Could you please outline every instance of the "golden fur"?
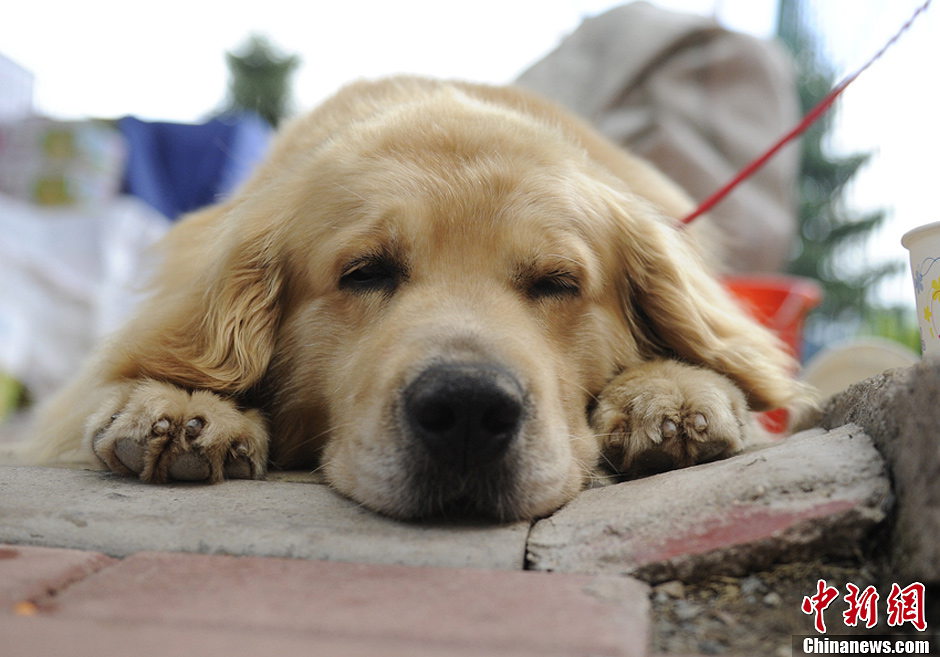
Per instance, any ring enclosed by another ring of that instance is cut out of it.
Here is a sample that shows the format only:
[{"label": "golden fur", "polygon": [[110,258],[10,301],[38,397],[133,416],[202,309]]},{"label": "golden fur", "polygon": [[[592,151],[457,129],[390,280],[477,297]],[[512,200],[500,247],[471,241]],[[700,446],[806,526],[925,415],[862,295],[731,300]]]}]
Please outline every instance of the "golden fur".
[{"label": "golden fur", "polygon": [[[805,392],[791,377],[792,362],[775,338],[744,314],[723,289],[700,253],[707,228],[678,229],[675,219],[691,208],[683,193],[650,165],[618,149],[560,108],[520,90],[410,78],[352,84],[310,114],[285,126],[265,163],[232,198],[181,220],[162,243],[163,262],[148,300],[43,413],[30,448],[33,461],[77,459],[156,482],[177,478],[219,480],[226,476],[263,476],[266,467],[319,468],[335,489],[375,510],[401,518],[463,511],[507,519],[546,515],[572,498],[594,476],[603,450],[618,470],[643,471],[645,455],[651,470],[681,466],[733,453],[758,433],[750,412],[799,403]],[[476,469],[441,467],[421,449],[403,417],[403,391],[433,365],[498,368],[496,387],[521,400],[518,427],[498,461]]]}]

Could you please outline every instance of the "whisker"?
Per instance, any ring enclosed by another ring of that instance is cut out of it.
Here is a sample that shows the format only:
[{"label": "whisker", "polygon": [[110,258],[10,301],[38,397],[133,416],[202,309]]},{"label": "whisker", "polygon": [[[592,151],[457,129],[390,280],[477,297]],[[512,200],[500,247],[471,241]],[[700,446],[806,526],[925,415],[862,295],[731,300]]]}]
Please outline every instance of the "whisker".
[{"label": "whisker", "polygon": [[597,484],[607,485],[612,482],[610,476],[600,473],[597,469],[596,464],[592,464],[588,468],[588,464],[582,460],[576,459],[576,463],[581,469],[585,473],[584,478],[587,487],[593,487]]},{"label": "whisker", "polygon": [[321,461],[316,467],[311,470],[308,471],[307,474],[314,475],[318,474],[321,470],[323,470],[326,464],[321,460]]},{"label": "whisker", "polygon": [[622,432],[615,431],[613,432],[601,432],[590,434],[595,438],[608,438],[619,435],[623,435]]},{"label": "whisker", "polygon": [[355,426],[355,422],[352,421],[337,425],[332,425],[320,432],[311,436],[306,437],[294,445],[294,448],[298,448],[306,446],[315,442],[324,436],[334,431],[344,429],[348,427]]},{"label": "whisker", "polygon": [[600,450],[600,457],[609,467],[613,472],[618,472],[620,468],[613,463],[607,455],[604,450]]},{"label": "whisker", "polygon": [[[287,461],[290,460],[291,455],[299,451],[305,447],[314,443],[333,431],[339,429],[356,425],[351,421],[340,425],[332,425],[323,430],[311,436],[307,436],[291,444],[283,451]],[[315,474],[324,467],[325,464],[321,461],[317,467],[310,471],[310,474]],[[284,469],[272,460],[271,465],[276,469]]]}]

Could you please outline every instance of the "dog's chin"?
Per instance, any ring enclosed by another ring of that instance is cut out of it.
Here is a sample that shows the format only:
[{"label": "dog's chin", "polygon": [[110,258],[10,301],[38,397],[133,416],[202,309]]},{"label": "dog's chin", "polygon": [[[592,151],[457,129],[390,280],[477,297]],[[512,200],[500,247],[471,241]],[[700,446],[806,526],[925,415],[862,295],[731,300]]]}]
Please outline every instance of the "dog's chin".
[{"label": "dog's chin", "polygon": [[[549,515],[567,502],[580,487],[580,482],[560,482],[555,486],[543,488],[528,485],[515,466],[505,462],[459,474],[435,466],[418,457],[410,460],[410,467],[391,476],[380,477],[345,477],[338,473],[336,468],[326,467],[327,481],[341,493],[375,512],[403,521],[428,522],[460,520],[464,521],[506,523],[539,518]],[[331,478],[331,471],[340,475]]]},{"label": "dog's chin", "polygon": [[498,465],[458,474],[428,465],[414,469],[411,476],[412,507],[408,519],[415,520],[442,520],[465,519],[502,522],[509,522],[523,519],[528,515],[519,500],[517,478],[506,464]]}]

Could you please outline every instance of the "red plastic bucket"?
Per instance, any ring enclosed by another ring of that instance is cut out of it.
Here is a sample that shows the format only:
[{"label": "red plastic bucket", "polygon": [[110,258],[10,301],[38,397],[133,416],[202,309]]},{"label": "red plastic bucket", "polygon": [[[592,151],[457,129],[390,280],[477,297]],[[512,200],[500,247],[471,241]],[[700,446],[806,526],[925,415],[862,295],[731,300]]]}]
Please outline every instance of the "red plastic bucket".
[{"label": "red plastic bucket", "polygon": [[[822,290],[814,280],[794,276],[753,274],[745,276],[731,276],[724,280],[725,286],[760,323],[774,331],[788,347],[791,353],[798,361],[801,356],[804,320],[809,311],[819,304],[822,298]],[[766,428],[776,433],[785,432],[788,416],[783,408],[762,413],[761,419]]]}]

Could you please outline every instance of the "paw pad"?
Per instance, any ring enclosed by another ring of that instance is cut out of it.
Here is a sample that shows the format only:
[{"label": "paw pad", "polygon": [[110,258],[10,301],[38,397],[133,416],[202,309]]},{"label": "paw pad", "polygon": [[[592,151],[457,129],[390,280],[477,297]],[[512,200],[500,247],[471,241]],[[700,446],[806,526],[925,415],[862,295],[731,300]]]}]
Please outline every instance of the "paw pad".
[{"label": "paw pad", "polygon": [[170,465],[167,472],[170,478],[177,481],[182,481],[195,482],[208,480],[210,476],[210,466],[208,461],[204,455],[191,452],[185,452],[176,457]]},{"label": "paw pad", "polygon": [[243,443],[236,443],[231,448],[228,456],[225,461],[224,470],[226,477],[233,479],[249,479],[253,478],[252,468],[249,457],[249,448]]}]

